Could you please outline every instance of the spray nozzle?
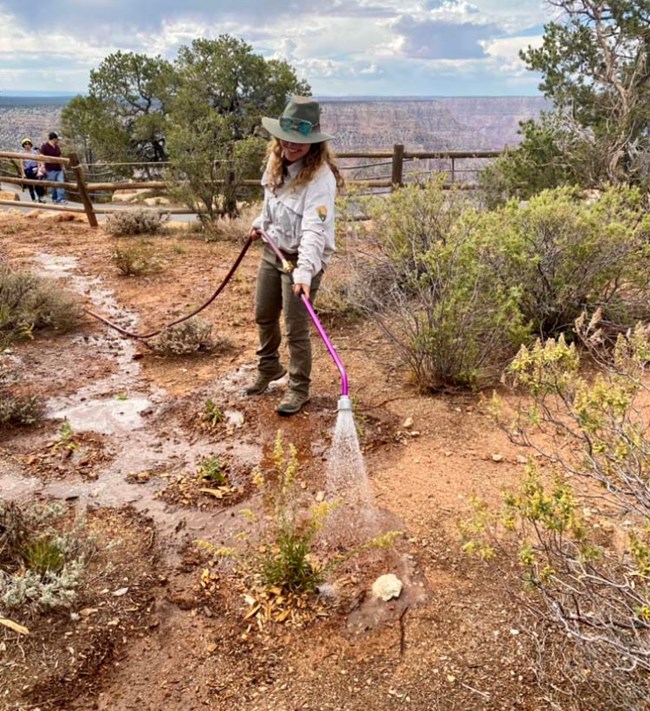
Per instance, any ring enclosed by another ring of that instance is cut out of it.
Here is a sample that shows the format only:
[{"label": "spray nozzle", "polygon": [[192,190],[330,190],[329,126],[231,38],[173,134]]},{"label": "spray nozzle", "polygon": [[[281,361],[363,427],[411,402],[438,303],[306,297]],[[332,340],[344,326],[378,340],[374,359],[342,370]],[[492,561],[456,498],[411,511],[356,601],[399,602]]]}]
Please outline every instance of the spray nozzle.
[{"label": "spray nozzle", "polygon": [[346,395],[342,395],[339,399],[338,404],[338,411],[352,411],[352,401],[350,397]]}]

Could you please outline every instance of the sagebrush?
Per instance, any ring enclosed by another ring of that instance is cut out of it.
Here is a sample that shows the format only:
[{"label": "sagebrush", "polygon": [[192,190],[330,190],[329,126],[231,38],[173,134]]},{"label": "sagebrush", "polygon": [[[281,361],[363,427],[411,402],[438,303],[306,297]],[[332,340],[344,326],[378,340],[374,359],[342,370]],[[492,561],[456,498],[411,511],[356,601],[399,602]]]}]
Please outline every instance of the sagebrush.
[{"label": "sagebrush", "polygon": [[22,618],[53,609],[70,607],[76,599],[79,587],[83,582],[86,566],[96,550],[96,543],[84,533],[84,520],[78,517],[68,524],[68,512],[64,504],[31,505],[23,507],[11,502],[0,500],[0,610],[20,610]]},{"label": "sagebrush", "polygon": [[463,387],[479,387],[498,380],[503,369],[522,343],[530,343],[535,336],[573,335],[574,322],[583,310],[599,309],[612,337],[639,319],[650,318],[650,220],[645,196],[636,188],[618,187],[587,197],[575,189],[564,188],[540,193],[524,205],[514,201],[494,210],[484,210],[464,194],[443,190],[442,178],[404,187],[385,198],[376,198],[367,205],[373,219],[371,231],[364,226],[356,245],[356,275],[350,282],[345,298],[374,318],[395,347],[421,391]]},{"label": "sagebrush", "polygon": [[104,226],[105,230],[112,236],[120,236],[153,235],[159,233],[170,218],[170,213],[151,209],[132,209],[127,209],[116,211],[107,216]]},{"label": "sagebrush", "polygon": [[0,264],[0,351],[15,341],[33,337],[35,332],[39,330],[50,329],[61,332],[72,330],[79,322],[81,317],[81,307],[78,299],[70,294],[55,280],[41,277],[29,272],[12,269],[6,265]]},{"label": "sagebrush", "polygon": [[194,317],[179,324],[166,328],[155,338],[151,342],[152,350],[165,355],[185,355],[202,351],[213,351],[217,345],[212,336],[212,325],[198,317]]}]

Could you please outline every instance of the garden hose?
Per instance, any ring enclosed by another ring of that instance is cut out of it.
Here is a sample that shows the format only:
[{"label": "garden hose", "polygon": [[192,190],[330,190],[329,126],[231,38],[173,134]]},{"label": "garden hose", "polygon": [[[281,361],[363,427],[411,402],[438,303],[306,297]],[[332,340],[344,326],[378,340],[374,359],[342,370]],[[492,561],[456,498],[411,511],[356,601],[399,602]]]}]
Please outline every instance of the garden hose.
[{"label": "garden hose", "polygon": [[239,266],[247,251],[251,245],[253,240],[249,237],[245,243],[240,253],[221,283],[208,300],[190,313],[150,333],[142,334],[129,331],[114,323],[100,315],[84,307],[84,312],[125,336],[133,339],[144,340],[152,338],[158,335],[167,329],[186,321],[195,316],[209,306],[219,295],[228,283]]}]

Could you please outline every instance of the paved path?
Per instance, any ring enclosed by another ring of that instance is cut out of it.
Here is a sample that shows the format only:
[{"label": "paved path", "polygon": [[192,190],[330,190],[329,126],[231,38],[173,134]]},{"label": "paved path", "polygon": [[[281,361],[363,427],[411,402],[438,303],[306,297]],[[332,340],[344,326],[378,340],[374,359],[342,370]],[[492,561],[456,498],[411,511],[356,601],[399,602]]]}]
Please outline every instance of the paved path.
[{"label": "paved path", "polygon": [[[0,191],[5,192],[11,192],[18,196],[18,200],[14,201],[9,205],[0,203],[0,210],[8,210],[12,209],[23,210],[41,209],[48,211],[75,211],[85,216],[85,212],[81,203],[69,202],[64,206],[59,206],[52,204],[51,199],[46,195],[46,204],[40,204],[32,201],[27,190],[23,192],[15,185],[2,184],[0,180]],[[97,221],[105,220],[108,213],[132,209],[136,206],[132,204],[103,203],[94,207],[107,212],[96,212]],[[172,214],[169,220],[176,222],[189,223],[197,220],[197,214]],[[165,211],[165,206],[143,206],[147,209]]]}]

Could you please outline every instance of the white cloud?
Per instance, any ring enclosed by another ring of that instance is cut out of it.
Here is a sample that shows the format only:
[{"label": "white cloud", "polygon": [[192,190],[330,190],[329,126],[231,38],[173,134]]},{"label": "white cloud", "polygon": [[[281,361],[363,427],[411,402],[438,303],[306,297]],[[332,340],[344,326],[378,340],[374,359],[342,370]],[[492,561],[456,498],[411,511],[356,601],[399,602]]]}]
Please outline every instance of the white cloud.
[{"label": "white cloud", "polygon": [[540,25],[549,19],[543,0],[184,0],[47,0],[55,12],[36,11],[22,0],[0,0],[0,92],[25,89],[46,90],[55,83],[60,90],[85,91],[91,70],[116,49],[174,58],[179,47],[199,37],[213,38],[226,33],[243,39],[264,57],[286,59],[311,86],[315,93],[325,95],[367,93],[426,95],[449,93],[468,94],[481,86],[492,93],[517,91],[535,92],[537,80],[526,71],[518,57],[518,51],[539,40]]},{"label": "white cloud", "polygon": [[499,70],[503,73],[510,73],[515,76],[529,73],[525,67],[525,63],[519,58],[519,52],[528,48],[529,46],[536,47],[540,46],[542,42],[542,35],[536,36],[512,37],[507,38],[497,39],[485,44],[484,48],[487,55],[492,59],[499,62]]}]

